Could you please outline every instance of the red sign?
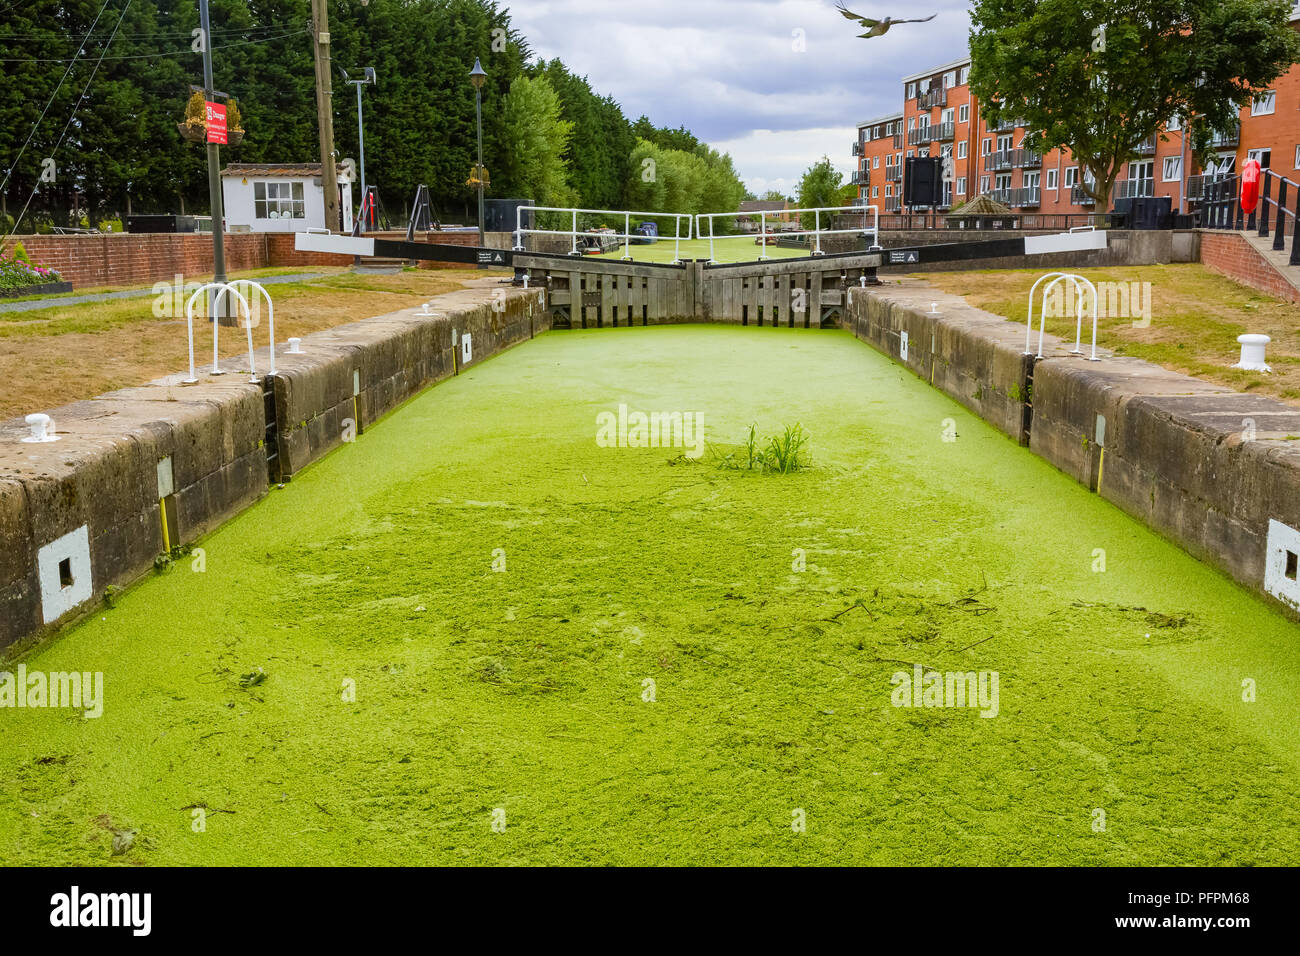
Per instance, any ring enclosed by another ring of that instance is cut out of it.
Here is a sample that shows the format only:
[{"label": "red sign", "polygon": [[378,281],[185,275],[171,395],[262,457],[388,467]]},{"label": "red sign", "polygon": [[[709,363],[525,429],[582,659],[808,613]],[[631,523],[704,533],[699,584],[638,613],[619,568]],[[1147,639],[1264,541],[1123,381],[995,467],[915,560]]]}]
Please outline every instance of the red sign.
[{"label": "red sign", "polygon": [[227,144],[227,115],[225,105],[207,101],[206,106],[206,118],[207,142],[215,144]]}]

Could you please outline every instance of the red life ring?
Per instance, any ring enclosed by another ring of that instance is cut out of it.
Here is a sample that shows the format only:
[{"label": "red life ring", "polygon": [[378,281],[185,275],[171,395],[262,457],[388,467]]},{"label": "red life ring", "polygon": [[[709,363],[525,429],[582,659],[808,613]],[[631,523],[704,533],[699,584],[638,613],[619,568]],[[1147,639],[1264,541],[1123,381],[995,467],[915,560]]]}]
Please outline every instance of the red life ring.
[{"label": "red life ring", "polygon": [[1259,201],[1261,169],[1259,162],[1254,159],[1248,159],[1243,165],[1240,201],[1243,211],[1248,214],[1253,213]]}]

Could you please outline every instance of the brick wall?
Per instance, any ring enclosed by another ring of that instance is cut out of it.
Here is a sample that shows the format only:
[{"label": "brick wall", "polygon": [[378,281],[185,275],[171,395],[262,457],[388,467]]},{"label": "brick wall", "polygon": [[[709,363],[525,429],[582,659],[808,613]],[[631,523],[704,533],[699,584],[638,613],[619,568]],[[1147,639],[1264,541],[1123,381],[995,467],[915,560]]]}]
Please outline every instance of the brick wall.
[{"label": "brick wall", "polygon": [[[178,273],[188,277],[213,273],[211,235],[195,234],[135,234],[115,233],[100,235],[54,235],[16,236],[14,241],[21,241],[33,261],[56,270],[75,287],[145,285],[160,280],[170,280]],[[228,271],[262,268],[267,265],[266,243],[263,234],[226,234],[225,253]]]},{"label": "brick wall", "polygon": [[[178,273],[190,278],[213,273],[211,236],[207,234],[136,234],[116,233],[100,235],[40,235],[14,236],[14,242],[21,242],[34,262],[56,270],[76,288],[145,285],[161,280],[171,280]],[[293,234],[226,233],[224,242],[227,271],[274,267],[351,266],[353,257],[295,251]],[[478,245],[478,232],[433,233],[426,241],[436,244],[468,246]],[[421,262],[422,268],[465,268],[464,264]],[[404,232],[376,234],[388,238],[404,238]]]},{"label": "brick wall", "polygon": [[1210,269],[1251,287],[1289,301],[1300,302],[1300,292],[1278,272],[1276,268],[1242,235],[1232,232],[1202,231],[1201,236],[1200,254],[1202,264]]}]

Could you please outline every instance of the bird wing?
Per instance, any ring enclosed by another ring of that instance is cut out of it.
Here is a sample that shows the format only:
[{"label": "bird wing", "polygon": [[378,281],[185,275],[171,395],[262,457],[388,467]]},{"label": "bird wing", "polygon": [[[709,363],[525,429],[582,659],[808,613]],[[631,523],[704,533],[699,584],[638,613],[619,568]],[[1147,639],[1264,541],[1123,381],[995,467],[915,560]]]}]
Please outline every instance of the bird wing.
[{"label": "bird wing", "polygon": [[896,23],[909,23],[928,22],[934,19],[937,14],[933,14],[928,17],[915,19],[906,19],[894,21]]},{"label": "bird wing", "polygon": [[837,5],[837,8],[845,18],[858,21],[863,27],[872,27],[877,25],[881,21],[859,15],[847,9],[842,2]]}]

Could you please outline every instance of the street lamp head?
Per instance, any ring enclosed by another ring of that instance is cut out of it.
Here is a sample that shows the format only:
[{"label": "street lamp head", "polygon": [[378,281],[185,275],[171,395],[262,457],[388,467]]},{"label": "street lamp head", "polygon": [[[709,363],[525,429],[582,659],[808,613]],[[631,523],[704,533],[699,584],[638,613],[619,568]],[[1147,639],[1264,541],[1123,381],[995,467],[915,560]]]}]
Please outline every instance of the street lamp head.
[{"label": "street lamp head", "polygon": [[472,83],[477,89],[481,89],[486,81],[487,75],[483,69],[478,58],[476,58],[474,66],[469,75]]},{"label": "street lamp head", "polygon": [[372,67],[366,67],[364,71],[365,83],[372,85],[377,85],[377,75],[375,69]]}]

